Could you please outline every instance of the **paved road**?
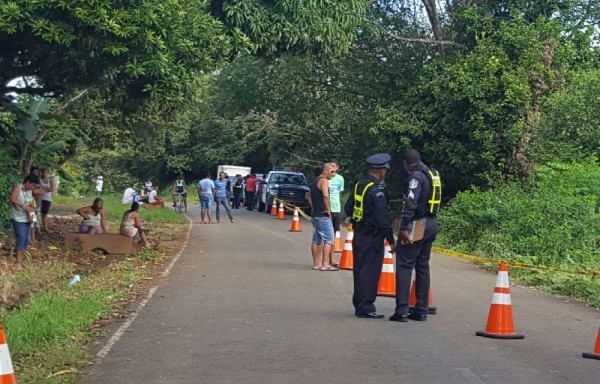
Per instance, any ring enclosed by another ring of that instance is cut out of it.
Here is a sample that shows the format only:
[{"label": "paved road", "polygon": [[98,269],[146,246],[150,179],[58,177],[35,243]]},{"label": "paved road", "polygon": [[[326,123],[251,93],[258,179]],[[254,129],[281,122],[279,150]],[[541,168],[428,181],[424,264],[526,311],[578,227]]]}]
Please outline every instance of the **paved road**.
[{"label": "paved road", "polygon": [[[190,243],[164,282],[124,335],[104,358],[94,366],[87,384],[122,383],[136,384],[181,383],[424,383],[489,383],[506,384],[599,383],[600,362],[580,358],[581,352],[593,350],[600,317],[598,311],[524,287],[512,287],[512,296],[517,332],[526,334],[526,340],[494,340],[474,336],[474,332],[484,329],[496,275],[481,270],[465,262],[441,255],[434,255],[432,265],[432,291],[439,312],[424,323],[404,323],[354,318],[351,304],[352,276],[350,271],[324,272],[311,270],[309,247],[311,232],[309,222],[302,221],[303,233],[289,233],[290,219],[281,222],[264,213],[236,211],[236,224],[199,225],[197,210],[192,210],[190,215],[194,220]],[[393,298],[378,298],[378,311],[391,315],[394,305]]]}]

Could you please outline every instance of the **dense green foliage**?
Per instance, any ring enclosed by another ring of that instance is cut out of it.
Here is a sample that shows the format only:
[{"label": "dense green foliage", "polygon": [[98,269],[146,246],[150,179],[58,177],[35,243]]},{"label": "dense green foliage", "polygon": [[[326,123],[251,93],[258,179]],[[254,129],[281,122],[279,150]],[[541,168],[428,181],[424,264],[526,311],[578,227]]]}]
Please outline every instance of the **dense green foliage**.
[{"label": "dense green foliage", "polygon": [[[108,192],[121,192],[129,183],[151,178],[160,185],[168,185],[179,172],[191,181],[225,163],[251,165],[256,173],[266,172],[274,164],[301,166],[310,178],[323,160],[337,156],[349,185],[364,171],[363,158],[376,151],[392,153],[392,171],[386,183],[393,199],[399,199],[403,190],[402,153],[411,147],[419,149],[426,162],[442,172],[446,203],[463,190],[475,202],[502,192],[514,200],[508,210],[517,217],[529,209],[530,193],[549,175],[547,169],[600,155],[600,115],[597,111],[600,69],[599,34],[600,8],[592,0],[504,1],[322,1],[267,0],[135,2],[98,1],[92,5],[70,0],[43,2],[31,0],[0,5],[0,72],[1,93],[46,94],[46,99],[20,96],[0,109],[1,143],[7,154],[5,165],[26,171],[30,164],[60,168],[65,179],[63,191],[73,195],[88,194],[96,175],[103,174]],[[536,263],[574,252],[573,260],[597,257],[588,243],[574,242],[567,252],[543,253],[542,244],[563,228],[554,219],[557,211],[538,210],[532,218],[547,225],[536,230],[522,222],[520,227],[494,226],[492,232],[470,240],[468,231],[455,232],[454,242],[485,251],[494,244],[504,249],[505,241],[495,242],[495,236],[514,241],[512,256],[532,257]],[[462,196],[451,205],[452,216],[480,228],[479,216],[487,218],[488,208],[462,203]],[[565,190],[564,204],[587,204],[574,190]],[[21,77],[21,87],[8,88],[9,80]],[[516,229],[531,237],[514,238]]]},{"label": "dense green foliage", "polygon": [[[551,163],[536,168],[536,176],[524,183],[511,182],[500,183],[492,190],[484,191],[474,189],[460,193],[440,215],[441,241],[455,249],[497,259],[503,259],[573,271],[600,271],[600,166],[596,159],[586,161],[567,164],[561,163]],[[564,274],[543,274],[534,270],[519,271],[518,276],[535,281],[562,293],[566,293],[586,298],[596,305],[600,305],[600,282]]]},{"label": "dense green foliage", "polygon": [[253,0],[231,1],[185,0],[153,1],[141,0],[122,2],[104,0],[85,2],[73,0],[39,1],[4,1],[0,7],[0,95],[10,89],[8,82],[21,76],[36,76],[40,89],[28,89],[29,92],[63,93],[90,86],[107,86],[114,89],[125,88],[130,96],[139,97],[142,91],[173,96],[189,93],[195,74],[216,69],[219,64],[241,52],[259,52],[274,53],[291,49],[320,52],[338,52],[346,49],[352,40],[354,31],[366,9],[366,2],[362,0],[328,1],[291,1],[265,2]]}]

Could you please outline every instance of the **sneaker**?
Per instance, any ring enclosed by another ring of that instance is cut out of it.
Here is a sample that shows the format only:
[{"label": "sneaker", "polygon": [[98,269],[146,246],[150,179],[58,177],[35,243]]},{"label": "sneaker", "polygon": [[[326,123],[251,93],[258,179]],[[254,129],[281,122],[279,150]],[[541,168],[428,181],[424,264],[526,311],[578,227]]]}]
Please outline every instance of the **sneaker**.
[{"label": "sneaker", "polygon": [[406,315],[394,313],[394,314],[389,317],[389,321],[404,322],[408,322],[408,315]]},{"label": "sneaker", "polygon": [[416,321],[427,321],[427,315],[423,314],[418,314],[414,312],[408,315],[407,318]]}]

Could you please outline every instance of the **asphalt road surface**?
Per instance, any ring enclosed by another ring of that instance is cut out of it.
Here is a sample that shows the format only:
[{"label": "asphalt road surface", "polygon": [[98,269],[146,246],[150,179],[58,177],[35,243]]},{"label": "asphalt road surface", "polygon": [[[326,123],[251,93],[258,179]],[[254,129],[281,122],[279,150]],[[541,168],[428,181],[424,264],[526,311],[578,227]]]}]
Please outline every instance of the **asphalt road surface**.
[{"label": "asphalt road surface", "polygon": [[[350,271],[324,272],[312,270],[310,253],[311,225],[302,219],[302,233],[290,233],[291,217],[283,222],[263,213],[233,210],[237,223],[231,224],[227,219],[219,225],[200,225],[198,209],[192,208],[189,215],[193,221],[189,244],[166,278],[132,324],[104,358],[98,360],[85,384],[227,383],[421,383],[425,384],[480,383],[509,384],[600,383],[600,361],[581,358],[581,352],[592,352],[600,321],[600,311],[526,287],[512,286],[511,291],[516,332],[526,334],[525,340],[494,340],[475,336],[475,331],[484,330],[496,277],[468,263],[443,255],[432,255],[432,294],[439,314],[429,316],[428,321],[402,323],[356,318],[351,304],[352,275]],[[379,312],[393,314],[394,298],[379,297],[376,303]]]}]

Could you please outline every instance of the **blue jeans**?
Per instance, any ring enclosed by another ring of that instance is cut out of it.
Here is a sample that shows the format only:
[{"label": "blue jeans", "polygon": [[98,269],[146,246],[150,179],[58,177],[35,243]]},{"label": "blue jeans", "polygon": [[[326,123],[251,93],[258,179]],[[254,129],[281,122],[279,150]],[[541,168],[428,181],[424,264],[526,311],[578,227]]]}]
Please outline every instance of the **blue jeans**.
[{"label": "blue jeans", "polygon": [[31,224],[28,222],[18,222],[14,220],[11,220],[16,239],[16,245],[15,250],[27,250],[30,233],[31,228]]},{"label": "blue jeans", "polygon": [[329,217],[316,217],[312,218],[313,230],[313,243],[320,244],[327,243],[333,246],[334,242],[334,234],[332,222]]},{"label": "blue jeans", "polygon": [[220,205],[224,206],[228,216],[230,220],[234,220],[233,219],[229,205],[229,199],[226,197],[217,197],[216,206],[216,218],[218,222],[220,219]]}]

